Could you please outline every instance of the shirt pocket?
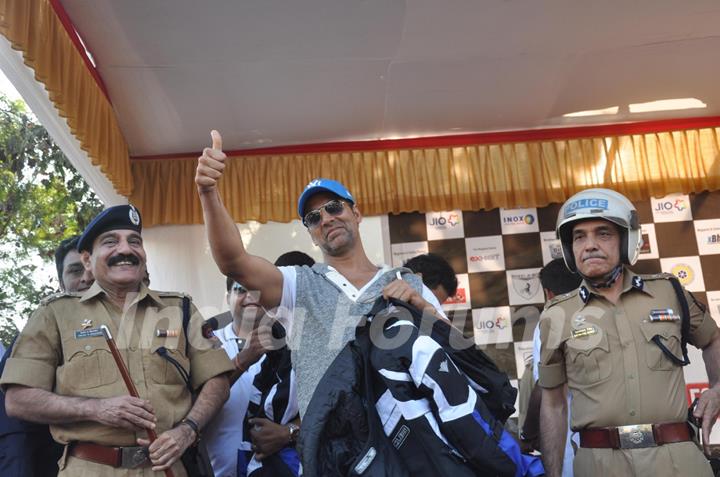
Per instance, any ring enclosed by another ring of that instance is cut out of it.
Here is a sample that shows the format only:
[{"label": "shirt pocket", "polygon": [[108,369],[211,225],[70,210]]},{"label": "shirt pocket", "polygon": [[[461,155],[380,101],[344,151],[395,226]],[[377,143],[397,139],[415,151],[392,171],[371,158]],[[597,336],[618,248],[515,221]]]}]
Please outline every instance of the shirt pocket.
[{"label": "shirt pocket", "polygon": [[84,339],[73,339],[66,341],[63,347],[64,359],[61,380],[64,388],[81,390],[92,389],[115,383],[120,377],[117,365],[103,338],[86,338]]},{"label": "shirt pocket", "polygon": [[[157,384],[174,385],[186,385],[182,372],[167,358],[169,357],[189,375],[190,369],[190,362],[183,352],[175,348],[169,348],[164,344],[160,344],[154,343],[147,358],[148,366],[148,374],[151,380]],[[164,347],[166,356],[162,356],[159,350]]]},{"label": "shirt pocket", "polygon": [[598,334],[590,337],[584,338],[571,339],[566,342],[566,347],[568,356],[567,369],[568,380],[581,385],[590,385],[599,383],[604,381],[610,377],[612,369],[612,365],[607,334],[600,329]]},{"label": "shirt pocket", "polygon": [[653,340],[654,336],[658,335],[662,344],[679,359],[682,359],[681,342],[681,331],[680,322],[641,322],[640,328],[645,338],[646,342],[644,347],[646,356],[647,366],[653,370],[670,371],[678,368]]}]

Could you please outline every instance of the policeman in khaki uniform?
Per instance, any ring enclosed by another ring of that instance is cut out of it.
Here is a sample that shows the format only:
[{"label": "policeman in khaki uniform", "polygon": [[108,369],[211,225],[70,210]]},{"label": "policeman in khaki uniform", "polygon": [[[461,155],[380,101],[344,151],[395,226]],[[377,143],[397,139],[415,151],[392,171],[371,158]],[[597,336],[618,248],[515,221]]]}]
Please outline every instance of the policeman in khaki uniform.
[{"label": "policeman in khaki uniform", "polygon": [[[16,343],[0,382],[5,394],[8,415],[36,422],[49,423],[54,440],[66,445],[60,464],[60,476],[141,476],[162,475],[163,470],[170,468],[176,477],[186,476],[186,472],[179,459],[184,451],[197,440],[199,431],[223,405],[229,394],[227,373],[234,368],[223,349],[213,349],[201,333],[202,318],[194,306],[189,307],[191,315],[187,337],[183,330],[183,294],[152,291],[142,283],[146,270],[146,257],[142,242],[140,216],[135,207],[124,205],[103,210],[87,227],[78,244],[84,266],[92,271],[96,281],[86,292],[60,294],[47,298],[31,317]],[[109,328],[140,396],[136,398],[130,396],[104,337],[99,331],[102,324]],[[189,373],[190,385],[199,393],[193,405],[182,373]],[[148,440],[146,429],[153,429],[159,437],[151,445]],[[160,355],[164,352],[177,366]]]},{"label": "policeman in khaki uniform", "polygon": [[[669,274],[643,276],[635,274],[625,266],[635,264],[642,242],[636,210],[628,199],[615,191],[604,189],[589,189],[574,195],[561,208],[556,229],[568,268],[579,273],[584,279],[578,290],[556,298],[547,304],[540,321],[541,347],[539,382],[543,389],[541,412],[541,444],[548,477],[560,476],[566,429],[567,401],[562,387],[566,382],[572,394],[572,428],[580,433],[580,447],[574,461],[574,475],[585,477],[671,476],[688,477],[712,476],[711,469],[687,423],[687,406],[682,368],[686,355],[681,345],[682,307]],[[701,420],[704,443],[708,441],[710,430],[720,411],[720,387],[717,380],[720,367],[720,334],[715,322],[701,303],[677,284],[679,292],[685,295],[689,312],[688,342],[702,350],[711,388],[703,393],[693,414]]]}]

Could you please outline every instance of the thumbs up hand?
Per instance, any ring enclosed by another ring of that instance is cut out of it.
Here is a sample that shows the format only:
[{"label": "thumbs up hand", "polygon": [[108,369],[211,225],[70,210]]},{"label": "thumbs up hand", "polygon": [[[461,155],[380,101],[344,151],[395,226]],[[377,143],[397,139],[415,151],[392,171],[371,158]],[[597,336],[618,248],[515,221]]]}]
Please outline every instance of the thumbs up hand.
[{"label": "thumbs up hand", "polygon": [[210,192],[216,189],[217,183],[222,175],[225,167],[226,156],[222,150],[222,137],[218,131],[211,130],[212,146],[204,148],[202,154],[198,159],[198,165],[196,171],[195,181],[200,193]]}]

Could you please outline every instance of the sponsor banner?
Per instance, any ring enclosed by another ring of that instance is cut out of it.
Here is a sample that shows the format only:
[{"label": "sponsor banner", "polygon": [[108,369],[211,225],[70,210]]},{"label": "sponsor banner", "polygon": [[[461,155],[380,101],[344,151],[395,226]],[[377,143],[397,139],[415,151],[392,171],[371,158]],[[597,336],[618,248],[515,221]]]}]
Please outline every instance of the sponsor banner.
[{"label": "sponsor banner", "polygon": [[695,230],[695,234],[697,242],[699,254],[701,255],[720,254],[720,219],[711,219],[709,220],[697,220],[694,222]]},{"label": "sponsor banner", "polygon": [[690,201],[688,195],[678,194],[672,194],[659,199],[651,198],[651,205],[653,217],[653,222],[657,223],[664,222],[687,221],[692,220],[692,213],[690,205]]},{"label": "sponsor banner", "polygon": [[717,323],[720,325],[720,291],[710,291],[706,293],[708,310]]},{"label": "sponsor banner", "polygon": [[[533,342],[531,341],[522,341],[520,342],[515,342],[515,352],[516,364],[518,372],[518,379],[522,379],[526,367],[526,363],[531,362],[532,358]],[[528,371],[532,374],[532,367],[530,367]]]},{"label": "sponsor banner", "polygon": [[506,209],[500,208],[501,231],[503,235],[512,234],[539,232],[537,208],[524,208]]},{"label": "sponsor banner", "polygon": [[424,241],[420,242],[413,242],[394,244],[391,245],[392,264],[393,267],[398,267],[404,265],[402,264],[411,258],[419,255],[428,253],[428,246],[427,242]]},{"label": "sponsor banner", "polygon": [[647,259],[655,259],[659,258],[659,254],[655,229],[655,225],[651,223],[652,224],[641,224],[641,233],[643,242],[638,259],[640,260]]},{"label": "sponsor banner", "polygon": [[505,263],[502,236],[498,235],[494,236],[465,238],[467,256],[468,272],[473,273],[491,271],[499,271],[505,269]]},{"label": "sponsor banner", "polygon": [[539,268],[531,268],[529,269],[519,269],[506,272],[509,302],[510,305],[521,305],[533,303],[545,303],[544,293],[539,278]]},{"label": "sponsor banner", "polygon": [[661,258],[660,261],[662,272],[671,273],[677,277],[682,285],[688,290],[700,292],[705,290],[705,286],[700,261],[698,256],[689,256],[685,257]]},{"label": "sponsor banner", "polygon": [[430,212],[426,213],[426,220],[427,236],[428,240],[437,240],[453,238],[464,238],[463,216],[461,210],[454,210],[443,212]]},{"label": "sponsor banner", "polygon": [[472,310],[474,336],[476,344],[481,346],[490,344],[503,343],[511,343],[513,340],[511,322],[511,314],[510,307],[506,306],[502,307],[492,307],[476,309]]},{"label": "sponsor banner", "polygon": [[455,296],[449,298],[444,302],[442,304],[443,309],[448,311],[455,310],[470,309],[471,307],[470,291],[469,286],[469,279],[467,274],[458,274],[456,276],[458,280],[458,287]]},{"label": "sponsor banner", "polygon": [[552,232],[540,232],[543,263],[543,265],[547,265],[551,261],[555,259],[562,259],[562,247],[559,239],[556,238],[556,234],[553,230]]}]

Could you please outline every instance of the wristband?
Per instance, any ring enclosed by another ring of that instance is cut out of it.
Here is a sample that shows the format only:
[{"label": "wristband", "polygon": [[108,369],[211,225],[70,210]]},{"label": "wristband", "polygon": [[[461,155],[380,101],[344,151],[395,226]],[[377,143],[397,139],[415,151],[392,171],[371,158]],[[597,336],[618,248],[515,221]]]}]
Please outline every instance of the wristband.
[{"label": "wristband", "polygon": [[186,417],[180,421],[180,424],[184,424],[191,428],[195,433],[195,439],[192,445],[197,444],[197,443],[200,439],[200,433],[198,424],[193,420],[190,418]]}]

